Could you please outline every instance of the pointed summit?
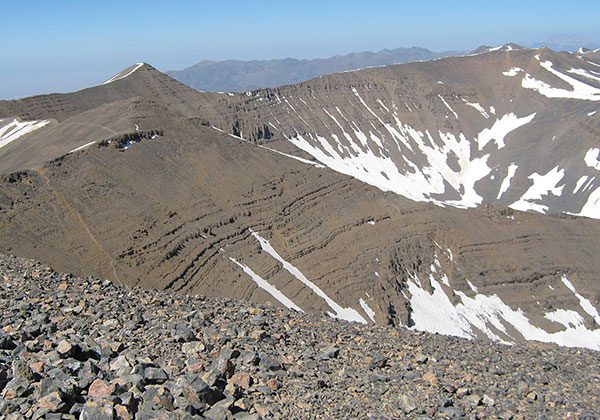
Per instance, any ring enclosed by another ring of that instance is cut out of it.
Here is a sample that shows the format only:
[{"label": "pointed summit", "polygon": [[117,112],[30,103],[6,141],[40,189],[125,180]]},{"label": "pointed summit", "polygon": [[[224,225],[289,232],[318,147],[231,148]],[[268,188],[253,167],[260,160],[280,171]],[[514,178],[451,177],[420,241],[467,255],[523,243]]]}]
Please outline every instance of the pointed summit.
[{"label": "pointed summit", "polygon": [[128,67],[115,75],[109,79],[102,83],[103,85],[111,83],[117,80],[123,79],[129,76],[146,64],[147,63],[141,62]]}]

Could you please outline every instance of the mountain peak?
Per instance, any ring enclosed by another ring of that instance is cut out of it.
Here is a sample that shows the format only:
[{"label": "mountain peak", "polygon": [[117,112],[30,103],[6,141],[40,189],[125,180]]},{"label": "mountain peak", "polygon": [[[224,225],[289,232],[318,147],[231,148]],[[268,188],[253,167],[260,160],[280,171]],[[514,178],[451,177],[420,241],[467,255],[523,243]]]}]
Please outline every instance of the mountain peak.
[{"label": "mountain peak", "polygon": [[118,80],[123,79],[129,76],[142,67],[147,64],[143,62],[141,62],[130,66],[118,73],[113,76],[101,84],[108,84]]},{"label": "mountain peak", "polygon": [[472,51],[471,50],[471,54],[479,54],[488,52],[501,51],[507,51],[520,50],[525,48],[518,44],[512,42],[508,42],[500,46],[492,47],[487,45],[483,45]]}]

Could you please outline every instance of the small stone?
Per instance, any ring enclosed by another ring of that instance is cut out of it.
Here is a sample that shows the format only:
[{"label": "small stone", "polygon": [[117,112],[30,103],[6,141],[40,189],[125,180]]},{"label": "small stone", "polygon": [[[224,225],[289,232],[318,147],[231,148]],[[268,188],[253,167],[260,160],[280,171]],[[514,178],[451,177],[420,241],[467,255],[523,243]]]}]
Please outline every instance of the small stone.
[{"label": "small stone", "polygon": [[114,408],[115,415],[117,420],[131,420],[133,419],[133,415],[129,413],[128,408],[122,405],[115,405]]},{"label": "small stone", "polygon": [[246,390],[255,382],[249,372],[238,372],[233,375],[228,381],[228,383],[232,383],[236,385],[245,390]]},{"label": "small stone", "polygon": [[320,353],[320,356],[322,360],[326,360],[338,357],[340,350],[338,347],[334,346],[330,346],[323,348]]},{"label": "small stone", "polygon": [[47,409],[51,411],[57,411],[62,402],[61,395],[57,392],[53,392],[41,398],[38,403],[41,408]]},{"label": "small stone", "polygon": [[[264,417],[268,417],[272,416],[272,412],[267,406],[260,404],[255,404],[254,407],[255,410],[258,415],[264,418]],[[302,408],[310,408],[310,404],[305,407],[299,407]],[[302,403],[297,403],[300,404]]]},{"label": "small stone", "polygon": [[398,399],[398,407],[406,414],[407,414],[415,410],[418,406],[418,402],[413,396],[406,394],[402,394]]},{"label": "small stone", "polygon": [[0,332],[0,349],[3,350],[13,350],[17,347],[15,343],[7,336]]},{"label": "small stone", "polygon": [[424,380],[432,384],[432,385],[436,385],[437,383],[437,379],[435,374],[431,372],[426,372],[422,377]]},{"label": "small stone", "polygon": [[386,366],[389,360],[389,358],[385,356],[381,355],[376,355],[378,356],[373,357],[369,364],[369,369],[373,370],[374,369],[378,368],[382,368]]},{"label": "small stone", "polygon": [[266,381],[266,385],[270,388],[274,390],[280,389],[282,387],[282,383],[276,378],[272,378]]},{"label": "small stone", "polygon": [[148,367],[144,369],[144,380],[149,384],[162,384],[168,380],[168,375],[162,368]]},{"label": "small stone", "polygon": [[131,365],[125,356],[121,355],[120,355],[110,362],[110,369],[114,371],[117,371],[131,368]]},{"label": "small stone", "polygon": [[205,349],[205,345],[200,341],[191,341],[193,342],[184,343],[182,346],[182,352],[187,355],[195,354],[203,352]]},{"label": "small stone", "polygon": [[205,412],[204,415],[207,419],[214,420],[229,420],[233,419],[232,413],[223,407],[216,406],[218,407],[213,407]]},{"label": "small stone", "polygon": [[537,400],[538,398],[537,393],[533,391],[532,391],[527,394],[527,401],[529,402],[533,402]]},{"label": "small stone", "polygon": [[35,380],[35,375],[27,363],[23,360],[18,359],[18,360],[13,361],[12,366],[13,377],[16,378],[21,377],[31,382]]},{"label": "small stone", "polygon": [[40,361],[36,362],[33,362],[29,364],[30,369],[34,372],[37,373],[42,373],[44,369],[44,362]]},{"label": "small stone", "polygon": [[260,369],[264,371],[276,371],[282,369],[282,366],[280,362],[276,359],[268,356],[263,356],[265,357],[261,357],[259,364]]},{"label": "small stone", "polygon": [[463,398],[471,393],[471,391],[470,389],[465,387],[461,387],[456,390],[456,396],[459,398]]},{"label": "small stone", "polygon": [[91,384],[88,391],[88,395],[93,398],[107,397],[111,395],[114,391],[115,387],[113,384],[109,385],[100,379],[96,379]]},{"label": "small stone", "polygon": [[424,364],[428,362],[429,358],[429,357],[421,353],[415,357],[415,361],[419,364]]},{"label": "small stone", "polygon": [[57,352],[61,358],[66,358],[71,357],[75,355],[77,349],[77,345],[65,340],[61,340],[58,345],[56,349]]},{"label": "small stone", "polygon": [[472,406],[470,407],[475,407],[481,405],[482,403],[482,399],[478,395],[472,394],[473,395],[468,395],[465,399],[468,405]]},{"label": "small stone", "polygon": [[88,400],[84,405],[79,416],[79,420],[98,420],[113,419],[113,403],[107,400],[103,399],[104,400]]},{"label": "small stone", "polygon": [[495,405],[495,400],[487,395],[488,394],[484,394],[482,401],[483,404],[490,407]]}]

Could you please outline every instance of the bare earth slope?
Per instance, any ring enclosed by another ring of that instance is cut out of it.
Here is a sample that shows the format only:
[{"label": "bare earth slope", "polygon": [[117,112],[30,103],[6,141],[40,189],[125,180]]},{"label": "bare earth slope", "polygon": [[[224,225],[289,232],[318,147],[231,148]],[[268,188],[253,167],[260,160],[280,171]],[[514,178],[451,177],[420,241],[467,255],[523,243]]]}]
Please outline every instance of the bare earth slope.
[{"label": "bare earth slope", "polygon": [[[47,108],[34,98],[0,103],[1,117],[55,121],[15,139],[0,149],[4,172],[0,185],[0,247],[3,251],[47,261],[62,270],[101,275],[117,282],[273,303],[308,312],[324,311],[343,320],[399,324],[423,330],[509,342],[531,339],[600,349],[598,267],[598,221],[579,217],[529,214],[490,204],[466,211],[441,205],[471,207],[479,196],[482,202],[503,203],[492,199],[513,162],[527,169],[523,175],[518,169],[505,194],[516,196],[532,183],[527,174],[560,163],[560,170],[583,160],[594,145],[594,116],[579,117],[595,103],[595,97],[557,102],[516,84],[515,77],[501,74],[519,65],[534,79],[544,76],[543,60],[527,49],[346,73],[274,90],[259,90],[247,96],[195,92],[146,65],[131,66],[106,85],[52,98]],[[495,133],[486,143],[481,133],[495,121],[520,121],[534,113],[536,117],[502,139]],[[556,212],[569,207],[572,195],[557,201],[520,197]],[[564,130],[551,116],[578,132],[578,137],[546,138],[538,130]],[[592,192],[598,169],[585,163],[565,172],[588,177]],[[482,162],[494,167],[496,177],[478,181],[469,173]],[[404,190],[362,183],[362,174],[377,175]],[[226,133],[221,130],[298,155],[289,157]],[[361,176],[336,165],[356,162],[359,156]],[[297,159],[312,155],[337,171]],[[88,122],[90,131],[69,134],[77,122]],[[495,71],[501,84],[492,83],[482,75]],[[388,162],[405,178],[397,179]],[[472,76],[459,79],[467,67]],[[434,191],[440,176],[443,189]],[[581,58],[568,56],[575,66]]]}]

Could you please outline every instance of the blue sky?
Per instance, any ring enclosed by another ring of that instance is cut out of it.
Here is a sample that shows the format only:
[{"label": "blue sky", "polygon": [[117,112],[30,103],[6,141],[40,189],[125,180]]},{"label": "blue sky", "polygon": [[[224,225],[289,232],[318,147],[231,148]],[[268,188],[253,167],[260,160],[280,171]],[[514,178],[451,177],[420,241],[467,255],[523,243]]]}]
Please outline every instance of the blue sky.
[{"label": "blue sky", "polygon": [[42,93],[71,91],[99,83],[131,64],[144,60],[161,70],[181,69],[205,59],[222,60],[227,59],[314,58],[367,50],[376,51],[386,48],[421,46],[437,51],[473,49],[483,44],[498,45],[510,41],[526,44],[544,40],[560,33],[574,34],[600,44],[600,2],[596,0],[551,1],[414,1],[311,1],[228,1],[116,1],[21,1],[5,0],[0,8],[2,45],[0,59],[0,98],[13,98]]}]

